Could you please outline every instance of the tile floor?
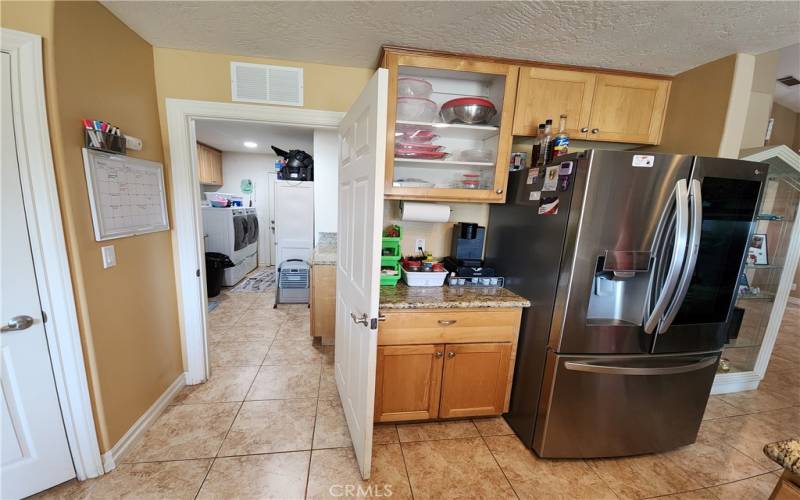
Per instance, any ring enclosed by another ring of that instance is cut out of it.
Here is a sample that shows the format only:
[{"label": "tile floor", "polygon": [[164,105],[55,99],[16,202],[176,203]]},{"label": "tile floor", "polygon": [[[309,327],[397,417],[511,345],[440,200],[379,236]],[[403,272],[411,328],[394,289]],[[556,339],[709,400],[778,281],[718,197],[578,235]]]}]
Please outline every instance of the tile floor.
[{"label": "tile floor", "polygon": [[315,344],[309,336],[308,311],[303,305],[272,307],[273,294],[223,293],[220,304],[210,315],[210,348],[213,372],[208,383],[184,389],[117,469],[99,479],[82,482],[71,481],[44,492],[43,497],[72,498],[318,498],[350,496],[390,496],[394,498],[536,498],[617,499],[662,497],[673,499],[767,499],[777,479],[777,466],[761,454],[763,444],[800,434],[800,306],[789,307],[775,350],[775,359],[758,391],[711,397],[697,443],[668,453],[619,459],[585,460],[542,460],[524,447],[501,418],[423,424],[379,425],[375,429],[372,479],[361,482],[333,376],[333,350]]}]

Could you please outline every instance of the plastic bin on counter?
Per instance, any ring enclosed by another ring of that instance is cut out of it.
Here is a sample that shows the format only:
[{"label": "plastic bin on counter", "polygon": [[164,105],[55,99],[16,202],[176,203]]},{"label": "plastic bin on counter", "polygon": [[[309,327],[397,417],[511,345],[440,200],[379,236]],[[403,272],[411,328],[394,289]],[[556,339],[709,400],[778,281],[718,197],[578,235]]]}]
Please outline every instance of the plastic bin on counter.
[{"label": "plastic bin on counter", "polygon": [[443,286],[445,280],[449,273],[448,271],[407,271],[402,267],[402,277],[404,282],[411,287],[439,287]]}]

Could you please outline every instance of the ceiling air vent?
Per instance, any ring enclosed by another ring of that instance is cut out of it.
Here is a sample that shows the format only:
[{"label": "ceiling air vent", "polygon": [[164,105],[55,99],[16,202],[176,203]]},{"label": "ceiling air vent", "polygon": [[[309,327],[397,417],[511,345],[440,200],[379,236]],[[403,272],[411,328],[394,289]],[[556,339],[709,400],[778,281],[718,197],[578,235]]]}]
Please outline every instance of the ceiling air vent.
[{"label": "ceiling air vent", "polygon": [[232,101],[298,106],[303,106],[303,69],[301,68],[231,62]]},{"label": "ceiling air vent", "polygon": [[787,86],[794,86],[800,84],[800,80],[792,76],[788,76],[777,79],[777,81]]}]

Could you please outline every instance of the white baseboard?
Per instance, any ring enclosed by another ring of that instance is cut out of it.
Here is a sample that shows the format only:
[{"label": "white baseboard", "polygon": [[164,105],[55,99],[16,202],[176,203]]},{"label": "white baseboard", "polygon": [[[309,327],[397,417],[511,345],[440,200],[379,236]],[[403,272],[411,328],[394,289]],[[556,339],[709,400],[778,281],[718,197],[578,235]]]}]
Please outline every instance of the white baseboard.
[{"label": "white baseboard", "polygon": [[711,395],[753,390],[757,389],[761,379],[755,372],[744,372],[742,373],[736,373],[718,374],[715,379],[711,389]]},{"label": "white baseboard", "polygon": [[131,450],[136,442],[163,412],[175,396],[185,385],[186,373],[181,373],[150,408],[145,412],[110,450],[102,455],[103,463],[103,467],[106,473],[114,469],[127,452]]}]

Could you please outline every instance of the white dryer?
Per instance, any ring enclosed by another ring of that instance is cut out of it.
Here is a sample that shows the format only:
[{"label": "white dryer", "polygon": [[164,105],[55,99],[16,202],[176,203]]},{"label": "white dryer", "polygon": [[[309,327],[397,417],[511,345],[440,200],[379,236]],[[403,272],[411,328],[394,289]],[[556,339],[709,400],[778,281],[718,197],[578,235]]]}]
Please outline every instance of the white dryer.
[{"label": "white dryer", "polygon": [[257,257],[259,226],[255,208],[233,207],[226,208],[202,207],[203,225],[207,252],[217,252],[227,255],[235,265],[225,270],[223,285],[232,286],[239,282],[245,275],[257,267]]}]

